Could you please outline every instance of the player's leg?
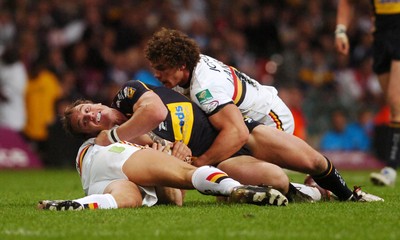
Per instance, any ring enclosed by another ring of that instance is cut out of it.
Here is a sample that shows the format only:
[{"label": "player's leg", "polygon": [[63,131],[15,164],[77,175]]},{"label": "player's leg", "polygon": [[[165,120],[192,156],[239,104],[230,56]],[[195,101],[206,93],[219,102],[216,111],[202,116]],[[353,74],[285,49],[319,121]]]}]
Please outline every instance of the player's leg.
[{"label": "player's leg", "polygon": [[310,174],[320,186],[331,191],[341,200],[349,200],[353,198],[353,193],[347,186],[344,180],[335,168],[332,163],[321,154],[315,150],[304,141],[294,136],[267,126],[260,125],[255,127],[251,133],[247,146],[249,147],[254,157],[273,163],[281,167],[301,172]]},{"label": "player's leg", "polygon": [[166,187],[155,187],[156,192],[158,199],[157,205],[158,204],[170,204],[180,206],[184,205],[183,204],[183,190],[178,189],[174,188]]},{"label": "player's leg", "polygon": [[390,119],[389,130],[387,133],[387,137],[390,141],[390,144],[386,147],[387,154],[384,155],[387,156],[386,163],[387,166],[378,173],[371,173],[371,178],[372,182],[378,185],[393,185],[396,179],[397,173],[396,171],[400,160],[400,90],[400,61],[392,61],[391,65],[390,74],[387,73],[381,74],[378,77],[382,88],[385,94],[386,101],[390,108]]},{"label": "player's leg", "polygon": [[251,156],[236,156],[223,161],[217,165],[217,167],[227,173],[231,177],[237,180],[243,184],[256,185],[265,185],[272,186],[284,194],[288,192],[288,186],[289,180],[287,176],[284,172],[279,166],[263,161],[257,159]]},{"label": "player's leg", "polygon": [[125,208],[129,208],[140,207],[142,204],[142,194],[137,185],[127,180],[116,180],[107,185],[105,189],[103,194],[93,194],[82,198],[71,200],[44,200],[39,202],[38,207],[39,209],[52,210],[56,210],[60,211],[69,210],[97,209],[106,209]]},{"label": "player's leg", "polygon": [[[143,149],[132,154],[122,167],[122,170],[130,181],[134,182],[142,186],[165,186],[183,189],[196,189],[204,194],[211,195],[215,195],[232,196],[235,192],[236,201],[257,204],[256,203],[278,205],[285,205],[286,198],[277,190],[269,188],[256,188],[258,187],[247,188],[235,180],[231,178],[224,172],[214,167],[209,166],[205,166],[197,168],[167,154],[151,149]],[[259,199],[248,199],[254,195],[261,196]]]},{"label": "player's leg", "polygon": [[231,177],[237,180],[243,184],[256,185],[268,185],[278,190],[288,198],[289,202],[312,202],[321,198],[319,192],[308,186],[302,185],[302,188],[297,187],[290,183],[288,177],[282,168],[274,164],[257,159],[251,156],[242,155],[230,158],[220,163],[217,167],[227,173]]}]

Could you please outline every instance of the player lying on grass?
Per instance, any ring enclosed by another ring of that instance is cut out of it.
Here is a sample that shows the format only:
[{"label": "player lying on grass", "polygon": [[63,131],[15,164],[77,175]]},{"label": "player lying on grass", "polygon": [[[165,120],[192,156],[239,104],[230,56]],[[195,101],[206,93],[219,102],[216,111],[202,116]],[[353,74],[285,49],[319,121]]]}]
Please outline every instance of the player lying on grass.
[{"label": "player lying on grass", "polygon": [[[65,111],[64,120],[65,128],[74,135],[94,136],[104,129],[114,129],[97,137],[97,141],[102,145],[110,144],[116,136],[123,140],[135,142],[140,135],[152,130],[154,134],[170,141],[182,141],[189,146],[196,157],[204,154],[214,141],[219,132],[209,122],[204,112],[197,106],[180,94],[172,90],[162,87],[155,87],[147,86],[139,81],[128,81],[116,95],[110,108],[103,105],[90,102],[79,101],[73,104]],[[347,186],[340,175],[329,161],[303,141],[289,134],[247,119],[244,124],[249,128],[250,136],[247,144],[234,155],[249,154],[258,157],[249,159],[232,158],[213,164],[234,178],[245,184],[257,185],[262,184],[272,186],[282,192],[291,201],[299,195],[297,188],[290,184],[287,176],[278,164],[289,169],[312,174],[317,183],[334,193],[340,200],[379,201],[383,199],[363,192],[357,188],[357,194],[353,193]],[[323,167],[328,162],[329,168],[319,174],[315,174]],[[151,144],[145,141],[140,144]],[[118,128],[112,128],[118,125]]]},{"label": "player lying on grass", "polygon": [[[87,196],[79,199],[71,200],[44,200],[39,202],[38,208],[52,210],[81,210],[87,208],[111,209],[116,208],[131,208],[143,206],[152,206],[158,203],[172,203],[178,205],[182,205],[181,189],[196,189],[205,195],[228,196],[233,203],[244,203],[260,205],[269,205],[284,206],[288,204],[288,199],[277,190],[266,186],[258,186],[242,185],[237,181],[231,178],[224,172],[212,166],[195,167],[180,160],[166,153],[126,142],[120,142],[105,146],[96,145],[92,137],[80,147],[76,160],[76,166],[81,178],[82,186]],[[249,156],[241,156],[245,158],[252,158]]]},{"label": "player lying on grass", "polygon": [[[84,100],[78,101],[67,108],[65,112],[64,123],[66,129],[74,135],[83,137],[90,136],[95,136],[102,130],[109,129],[117,125],[121,125],[119,129],[126,127],[124,131],[131,131],[132,125],[141,126],[158,119],[158,114],[147,115],[146,111],[161,113],[167,111],[167,116],[164,116],[165,120],[153,129],[152,136],[158,139],[164,138],[172,142],[183,142],[191,148],[194,156],[198,156],[205,152],[217,135],[217,131],[211,126],[203,112],[182,95],[164,87],[156,88],[152,91],[144,84],[138,81],[130,81],[121,88],[113,102],[113,106],[118,106],[116,109]],[[216,166],[229,174],[233,174],[235,179],[245,184],[256,185],[268,185],[282,192],[292,202],[310,202],[321,199],[321,195],[316,189],[299,184],[290,184],[287,176],[281,168],[273,164],[253,158],[230,158]],[[164,98],[157,97],[158,101],[164,101],[164,109],[157,110],[151,108],[154,94]],[[152,143],[151,139],[142,137],[133,139],[125,138],[125,140],[143,145]],[[101,134],[97,137],[103,145],[109,144],[107,134]],[[188,155],[176,153],[176,145],[172,150],[174,156],[183,159]],[[236,155],[250,154],[244,147]],[[145,111],[137,108],[147,104]],[[136,121],[146,123],[136,125]],[[140,119],[144,115],[149,119]],[[102,142],[106,136],[107,143]],[[125,111],[124,114],[117,110]]]},{"label": "player lying on grass", "polygon": [[[371,201],[381,201],[381,198],[359,191],[352,192],[347,186],[343,178],[330,161],[304,141],[292,135],[294,124],[293,116],[285,104],[279,97],[274,87],[262,85],[257,81],[234,67],[225,64],[210,56],[202,54],[196,41],[178,30],[161,28],[161,30],[154,33],[145,46],[145,55],[152,67],[155,75],[166,87],[176,90],[186,95],[206,113],[211,124],[219,131],[212,145],[193,163],[197,166],[206,165],[216,165],[240,149],[244,145],[248,147],[255,158],[272,163],[284,168],[310,174],[320,186],[333,192],[340,200]],[[250,118],[270,127],[257,126],[249,130],[242,118]]]}]

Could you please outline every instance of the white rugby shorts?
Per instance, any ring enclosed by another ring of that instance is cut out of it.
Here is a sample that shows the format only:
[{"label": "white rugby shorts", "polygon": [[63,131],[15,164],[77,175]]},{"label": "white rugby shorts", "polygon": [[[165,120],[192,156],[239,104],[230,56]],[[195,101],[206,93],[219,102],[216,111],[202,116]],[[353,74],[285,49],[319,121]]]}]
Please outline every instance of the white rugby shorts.
[{"label": "white rugby shorts", "polygon": [[[96,194],[103,194],[106,187],[112,182],[116,180],[126,180],[129,178],[122,172],[122,166],[133,153],[141,148],[121,143],[115,143],[108,146],[104,146],[94,145],[90,147],[86,153],[82,162],[82,173],[81,177],[82,185],[87,195]],[[152,206],[157,203],[158,199],[154,187],[146,187],[138,186],[142,191],[143,196],[142,205],[145,206]]]}]

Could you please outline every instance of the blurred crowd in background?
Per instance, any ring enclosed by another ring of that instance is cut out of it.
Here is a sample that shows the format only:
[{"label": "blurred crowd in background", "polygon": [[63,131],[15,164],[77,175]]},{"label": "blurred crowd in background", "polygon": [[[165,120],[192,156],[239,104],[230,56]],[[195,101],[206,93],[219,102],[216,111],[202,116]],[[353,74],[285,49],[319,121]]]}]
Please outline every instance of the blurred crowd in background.
[{"label": "blurred crowd in background", "polygon": [[372,26],[369,1],[360,1],[354,20],[348,32],[352,47],[350,57],[344,57],[337,54],[334,48],[334,34],[336,18],[337,0],[111,0],[0,0],[0,126],[12,129],[20,133],[38,153],[47,166],[72,166],[78,142],[63,133],[59,117],[65,106],[77,99],[85,98],[108,105],[121,85],[128,80],[135,79],[155,85],[160,84],[154,77],[143,55],[143,48],[148,38],[161,27],[172,28],[182,30],[197,41],[203,52],[239,69],[263,84],[276,86],[282,98],[292,110],[296,121],[296,134],[318,149],[325,150],[348,150],[371,151],[371,138],[374,126],[387,121],[387,113],[378,81],[371,68],[372,61],[371,56]]}]

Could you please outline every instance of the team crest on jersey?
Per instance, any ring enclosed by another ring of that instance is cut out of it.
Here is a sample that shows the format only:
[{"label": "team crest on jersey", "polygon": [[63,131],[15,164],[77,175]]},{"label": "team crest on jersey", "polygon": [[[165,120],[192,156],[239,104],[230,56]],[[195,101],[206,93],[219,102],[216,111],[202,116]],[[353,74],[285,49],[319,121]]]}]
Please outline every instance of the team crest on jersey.
[{"label": "team crest on jersey", "polygon": [[124,92],[124,96],[130,99],[132,98],[136,90],[135,88],[131,87],[125,87],[123,91]]},{"label": "team crest on jersey", "polygon": [[207,89],[205,90],[204,90],[196,94],[196,97],[200,104],[201,104],[212,99],[213,99],[213,97],[209,90]]}]

